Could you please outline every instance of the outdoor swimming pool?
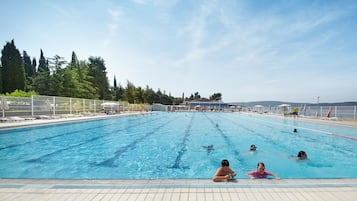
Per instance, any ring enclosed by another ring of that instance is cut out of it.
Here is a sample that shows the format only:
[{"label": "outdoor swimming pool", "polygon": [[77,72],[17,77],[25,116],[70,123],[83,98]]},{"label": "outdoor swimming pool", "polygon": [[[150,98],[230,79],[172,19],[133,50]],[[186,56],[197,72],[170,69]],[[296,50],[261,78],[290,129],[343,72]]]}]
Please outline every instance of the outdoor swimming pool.
[{"label": "outdoor swimming pool", "polygon": [[[223,159],[228,159],[232,169],[236,170],[239,178],[246,178],[245,173],[256,168],[257,162],[261,161],[265,163],[267,171],[275,172],[282,178],[356,178],[357,160],[356,150],[357,128],[326,125],[300,121],[237,113],[195,112],[180,112],[178,113],[158,113],[112,118],[90,121],[5,130],[0,130],[0,178],[39,178],[62,179],[147,179],[180,178],[211,178]],[[297,162],[289,156],[297,154],[301,150],[305,150],[311,160],[303,162]],[[248,151],[251,144],[256,144],[257,152],[252,153]],[[207,150],[203,146],[213,145],[214,150]],[[294,133],[293,128],[297,128],[298,132]]]}]

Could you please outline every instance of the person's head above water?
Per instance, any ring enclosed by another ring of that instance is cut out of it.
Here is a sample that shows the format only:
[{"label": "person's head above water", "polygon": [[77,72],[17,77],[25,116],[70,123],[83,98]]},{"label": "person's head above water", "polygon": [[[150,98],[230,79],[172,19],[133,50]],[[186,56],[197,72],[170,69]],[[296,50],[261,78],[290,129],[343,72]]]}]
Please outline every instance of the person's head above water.
[{"label": "person's head above water", "polygon": [[250,151],[256,151],[256,147],[253,143],[250,147]]},{"label": "person's head above water", "polygon": [[307,159],[307,155],[305,151],[299,151],[297,156],[298,158],[298,159],[302,160]]},{"label": "person's head above water", "polygon": [[294,132],[295,132],[296,134],[297,130],[295,127],[293,131]]},{"label": "person's head above water", "polygon": [[265,171],[265,164],[262,162],[258,162],[257,166],[257,170],[261,173]]},{"label": "person's head above water", "polygon": [[221,162],[222,167],[223,166],[225,166],[229,167],[229,161],[227,159],[223,159]]}]

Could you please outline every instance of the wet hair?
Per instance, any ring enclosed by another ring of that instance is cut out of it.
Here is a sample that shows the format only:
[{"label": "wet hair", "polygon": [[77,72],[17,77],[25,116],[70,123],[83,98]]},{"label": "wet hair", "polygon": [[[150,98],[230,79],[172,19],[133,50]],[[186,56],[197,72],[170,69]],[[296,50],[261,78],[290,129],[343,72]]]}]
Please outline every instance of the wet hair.
[{"label": "wet hair", "polygon": [[229,166],[229,161],[226,159],[225,159],[221,161],[221,165],[224,166]]},{"label": "wet hair", "polygon": [[298,154],[297,158],[298,157],[300,158],[304,155],[306,155],[306,152],[304,151],[299,151]]},{"label": "wet hair", "polygon": [[294,128],[293,132],[297,132],[297,130],[298,129]]},{"label": "wet hair", "polygon": [[262,162],[258,162],[257,167],[258,168],[260,164],[265,168],[265,164]]},{"label": "wet hair", "polygon": [[250,147],[250,151],[255,151],[256,149],[256,147],[253,143]]}]

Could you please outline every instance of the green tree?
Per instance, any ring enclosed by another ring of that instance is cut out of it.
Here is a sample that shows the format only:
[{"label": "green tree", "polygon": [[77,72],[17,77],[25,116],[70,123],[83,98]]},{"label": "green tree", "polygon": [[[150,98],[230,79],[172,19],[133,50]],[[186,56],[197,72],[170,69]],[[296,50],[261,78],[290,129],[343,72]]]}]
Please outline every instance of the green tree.
[{"label": "green tree", "polygon": [[135,85],[128,81],[127,80],[127,85],[124,92],[124,100],[125,100],[132,104],[135,103],[135,92],[136,88]]},{"label": "green tree", "polygon": [[106,100],[110,99],[109,84],[104,60],[100,57],[90,57],[89,60],[89,74],[92,78],[91,83],[92,81],[93,86],[97,86],[97,95],[98,93],[100,99],[102,99]]},{"label": "green tree", "polygon": [[63,88],[61,96],[70,97],[78,97],[81,93],[80,94],[81,90],[80,85],[78,78],[77,69],[72,69],[68,67],[64,68],[66,69],[61,70],[62,77],[63,81]]},{"label": "green tree", "polygon": [[78,92],[79,90],[79,92],[76,97],[83,98],[93,99],[97,99],[99,98],[99,94],[97,93],[98,89],[92,82],[95,79],[90,75],[89,70],[89,68],[86,62],[87,61],[79,61],[78,67],[75,69],[73,69],[75,77],[78,81],[79,87]]},{"label": "green tree", "polygon": [[50,58],[47,60],[49,65],[48,66],[48,67],[52,73],[56,73],[56,72],[61,70],[63,65],[65,65],[67,63],[64,58],[65,57],[58,56],[60,55],[56,55],[52,58]]},{"label": "green tree", "polygon": [[41,95],[49,95],[50,93],[49,86],[50,88],[49,82],[50,84],[50,75],[46,72],[37,72],[37,73],[33,80],[32,88],[36,91]]},{"label": "green tree", "polygon": [[49,68],[47,59],[45,58],[42,50],[40,50],[40,56],[38,68],[36,75],[33,80],[33,89],[42,95],[49,95],[52,93],[50,88],[50,84],[51,80]]},{"label": "green tree", "polygon": [[31,97],[33,95],[38,95],[38,93],[34,91],[31,91],[27,92],[20,90],[17,89],[11,93],[6,93],[6,96],[21,97]]},{"label": "green tree", "polygon": [[3,91],[3,87],[2,74],[3,69],[0,61],[0,95]]},{"label": "green tree", "polygon": [[209,97],[209,100],[212,101],[221,101],[222,99],[222,94],[220,93],[215,93]]},{"label": "green tree", "polygon": [[23,60],[24,64],[26,81],[25,88],[26,91],[30,91],[33,90],[33,79],[36,74],[36,62],[34,66],[34,64],[29,55],[28,55],[26,51],[23,51]]},{"label": "green tree", "polygon": [[172,104],[174,105],[178,105],[183,102],[182,99],[183,98],[175,97],[172,99]]},{"label": "green tree", "polygon": [[44,72],[48,74],[50,74],[50,73],[47,60],[46,59],[44,56],[42,49],[40,51],[40,57],[39,61],[38,72]]},{"label": "green tree", "polygon": [[36,67],[37,67],[37,63],[36,58],[33,58],[32,60],[32,64],[33,72],[36,72],[34,74],[38,73],[37,72]]},{"label": "green tree", "polygon": [[12,92],[17,89],[22,90],[26,89],[25,88],[25,71],[23,62],[19,51],[16,47],[14,43],[14,40],[10,41],[12,42],[7,42],[2,51],[1,64],[2,62],[2,75],[3,93]]},{"label": "green tree", "polygon": [[72,67],[76,67],[76,69],[79,65],[79,61],[77,57],[77,56],[74,51],[72,51],[71,62],[70,63]]},{"label": "green tree", "polygon": [[138,87],[135,89],[134,98],[135,103],[144,103],[144,99],[143,97],[144,93],[141,87]]},{"label": "green tree", "polygon": [[63,71],[64,70],[60,69],[58,70],[50,76],[49,91],[50,92],[46,95],[57,96],[63,96],[64,86]]},{"label": "green tree", "polygon": [[26,77],[33,77],[35,75],[36,71],[36,70],[33,65],[30,57],[25,50],[24,52],[23,50],[23,58],[25,71]]},{"label": "green tree", "polygon": [[117,82],[115,75],[114,77],[113,88],[113,96],[114,96],[113,100],[117,101],[122,99],[124,94],[124,90],[122,86],[121,87],[120,83],[118,87]]},{"label": "green tree", "polygon": [[145,90],[144,93],[144,99],[145,103],[153,104],[154,103],[160,103],[160,97],[156,94],[154,90],[152,89],[147,85]]}]

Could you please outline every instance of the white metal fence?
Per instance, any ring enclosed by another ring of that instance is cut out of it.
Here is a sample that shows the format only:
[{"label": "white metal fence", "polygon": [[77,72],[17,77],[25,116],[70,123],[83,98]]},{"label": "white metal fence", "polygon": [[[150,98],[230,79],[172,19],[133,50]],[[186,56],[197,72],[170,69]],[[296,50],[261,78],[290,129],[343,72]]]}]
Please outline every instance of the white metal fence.
[{"label": "white metal fence", "polygon": [[[319,106],[315,105],[317,106],[306,106],[296,107],[298,112],[298,115],[319,118],[327,117],[331,118],[346,119],[351,119],[356,120],[357,116],[357,106]],[[245,111],[261,113],[281,114],[284,115],[293,115],[293,112],[295,107],[291,106],[285,107],[286,108],[279,106],[270,106],[268,107],[263,106],[259,107],[247,107],[243,109]],[[285,111],[286,113],[283,112]]]},{"label": "white metal fence", "polygon": [[2,113],[1,117],[22,116],[26,117],[29,116],[33,117],[41,115],[52,115],[50,116],[69,114],[85,114],[105,112],[106,113],[116,113],[124,111],[146,111],[151,110],[150,106],[146,104],[129,104],[128,102],[114,101],[98,100],[75,98],[64,97],[48,96],[44,96],[37,95],[30,97],[23,97],[1,96],[0,101],[0,109]]}]

